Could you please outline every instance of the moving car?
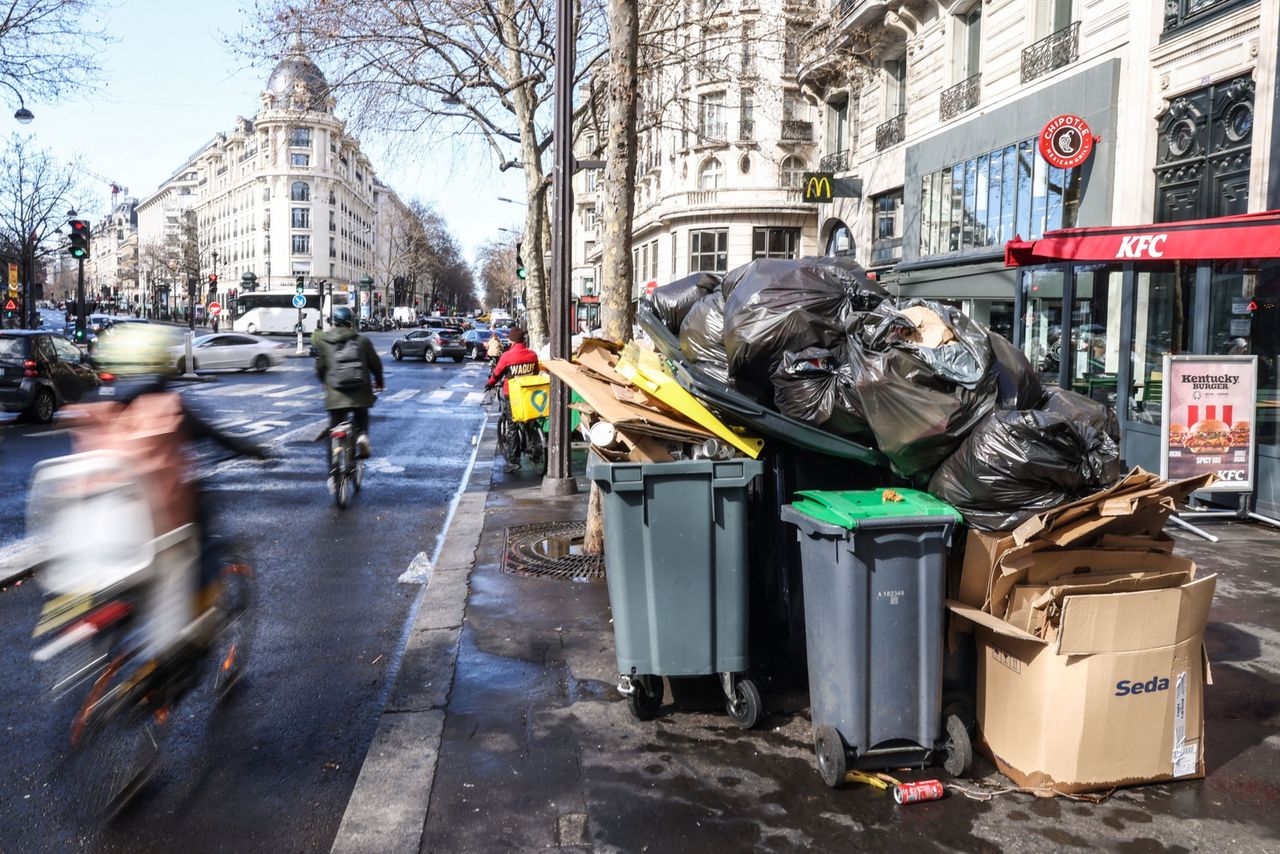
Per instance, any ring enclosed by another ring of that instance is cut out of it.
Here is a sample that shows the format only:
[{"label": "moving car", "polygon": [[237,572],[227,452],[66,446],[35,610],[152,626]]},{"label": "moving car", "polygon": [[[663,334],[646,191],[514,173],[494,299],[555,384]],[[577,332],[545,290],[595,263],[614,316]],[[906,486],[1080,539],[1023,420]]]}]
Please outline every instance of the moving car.
[{"label": "moving car", "polygon": [[[282,362],[290,345],[240,333],[216,333],[197,337],[192,341],[193,370],[235,369],[264,371]],[[178,345],[171,348],[177,370],[185,373],[185,345]]]},{"label": "moving car", "polygon": [[450,357],[456,362],[460,362],[466,357],[467,349],[459,332],[442,325],[413,331],[395,341],[391,349],[392,357],[398,361],[406,357],[420,357],[429,362],[433,362],[442,357]]},{"label": "moving car", "polygon": [[504,327],[493,329],[482,326],[467,331],[463,336],[463,341],[467,348],[467,355],[477,361],[483,361],[486,357],[486,349],[489,339],[496,333],[502,341],[504,349],[509,345],[508,339],[509,329]]},{"label": "moving car", "polygon": [[0,333],[0,409],[10,412],[21,412],[28,418],[39,423],[48,423],[61,405],[94,398],[103,380],[94,370],[87,357],[69,340],[55,333],[36,330],[5,330]]}]

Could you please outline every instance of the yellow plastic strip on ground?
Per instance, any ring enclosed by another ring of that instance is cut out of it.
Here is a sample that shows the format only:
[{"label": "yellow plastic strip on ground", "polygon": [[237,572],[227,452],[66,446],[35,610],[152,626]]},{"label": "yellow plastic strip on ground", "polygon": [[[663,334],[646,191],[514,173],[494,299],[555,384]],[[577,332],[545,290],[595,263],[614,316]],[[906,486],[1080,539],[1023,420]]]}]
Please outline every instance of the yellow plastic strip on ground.
[{"label": "yellow plastic strip on ground", "polygon": [[723,423],[700,402],[682,387],[667,370],[656,353],[642,349],[632,343],[624,348],[616,368],[627,380],[752,458],[757,458],[764,447],[764,440],[755,437],[741,435]]}]

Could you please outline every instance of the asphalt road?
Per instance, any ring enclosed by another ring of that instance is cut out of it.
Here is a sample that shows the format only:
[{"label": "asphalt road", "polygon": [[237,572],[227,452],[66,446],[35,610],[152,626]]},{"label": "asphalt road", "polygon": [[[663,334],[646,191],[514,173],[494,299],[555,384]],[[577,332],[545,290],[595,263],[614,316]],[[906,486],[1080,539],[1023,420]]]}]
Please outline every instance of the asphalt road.
[{"label": "asphalt road", "polygon": [[[175,711],[160,769],[132,806],[108,826],[82,824],[58,779],[58,755],[67,735],[51,727],[30,652],[41,596],[32,581],[0,591],[0,683],[6,687],[0,717],[0,851],[218,851],[326,851],[337,829],[376,724],[417,587],[397,580],[420,551],[431,555],[467,466],[486,411],[479,405],[484,377],[479,364],[393,362],[387,354],[387,390],[372,413],[373,454],[363,490],[346,512],[337,510],[325,488],[324,446],[311,441],[325,417],[310,359],[292,359],[264,374],[219,373],[215,382],[190,385],[185,392],[193,405],[228,429],[274,447],[275,458],[266,462],[206,460],[216,531],[240,539],[258,576],[258,622],[249,674],[217,712],[197,698]],[[68,452],[71,418],[60,414],[48,428],[17,424],[5,417],[0,458],[0,550],[22,535],[27,485],[33,463]],[[373,334],[380,353],[388,354],[395,333]]]}]

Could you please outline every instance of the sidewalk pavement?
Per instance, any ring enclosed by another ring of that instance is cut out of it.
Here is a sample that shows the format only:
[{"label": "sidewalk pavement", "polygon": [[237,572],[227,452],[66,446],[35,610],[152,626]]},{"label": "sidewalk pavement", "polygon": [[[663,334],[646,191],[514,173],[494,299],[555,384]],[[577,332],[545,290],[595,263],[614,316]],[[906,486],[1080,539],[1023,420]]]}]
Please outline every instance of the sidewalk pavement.
[{"label": "sidewalk pavement", "polygon": [[[557,848],[587,851],[681,851],[814,850],[1039,851],[1071,847],[1124,851],[1221,849],[1239,853],[1280,850],[1280,533],[1260,525],[1218,524],[1216,546],[1176,532],[1179,551],[1220,576],[1206,637],[1215,683],[1206,689],[1207,780],[1125,789],[1101,804],[1009,794],[978,802],[952,793],[946,800],[900,808],[888,793],[854,785],[835,792],[824,787],[816,771],[805,698],[765,696],[769,713],[756,731],[744,732],[729,722],[715,681],[680,682],[677,707],[669,684],[661,717],[645,724],[632,719],[618,693],[607,591],[603,582],[580,583],[506,574],[501,569],[505,527],[585,516],[586,495],[544,500],[529,469],[507,476],[493,465],[492,424],[425,593],[395,685],[334,845],[334,851],[477,852]],[[986,760],[977,759],[975,775],[1003,782]],[[946,778],[941,769],[902,776]]]}]

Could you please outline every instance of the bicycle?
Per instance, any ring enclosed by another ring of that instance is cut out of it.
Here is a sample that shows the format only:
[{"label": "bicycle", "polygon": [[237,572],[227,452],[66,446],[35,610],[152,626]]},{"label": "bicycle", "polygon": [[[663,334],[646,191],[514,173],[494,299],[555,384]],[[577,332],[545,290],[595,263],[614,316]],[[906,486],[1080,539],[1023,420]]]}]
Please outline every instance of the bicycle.
[{"label": "bicycle", "polygon": [[[200,613],[158,654],[139,639],[144,622],[137,614],[156,595],[143,585],[128,582],[116,583],[95,592],[49,595],[36,628],[36,637],[50,637],[32,656],[47,668],[51,694],[58,703],[55,724],[68,726],[63,778],[90,816],[111,818],[143,788],[158,762],[162,742],[175,707],[200,686],[202,673],[216,705],[226,698],[244,672],[253,636],[254,575],[248,563],[227,553],[219,558],[218,579],[203,590]],[[193,545],[194,533],[181,530],[161,538],[180,555],[186,546]],[[74,692],[88,686],[80,697]]]},{"label": "bicycle", "polygon": [[497,427],[499,448],[504,457],[512,468],[518,468],[521,464],[521,457],[527,457],[538,475],[545,476],[548,468],[548,450],[543,428],[546,422],[546,417],[516,422],[512,416],[509,399],[504,395],[500,395],[502,407]]},{"label": "bicycle", "polygon": [[349,414],[341,423],[327,430],[330,443],[331,464],[330,469],[330,477],[334,482],[334,498],[339,509],[345,509],[348,505],[352,491],[357,493],[361,490],[364,472],[364,462],[357,453],[356,428]]}]

